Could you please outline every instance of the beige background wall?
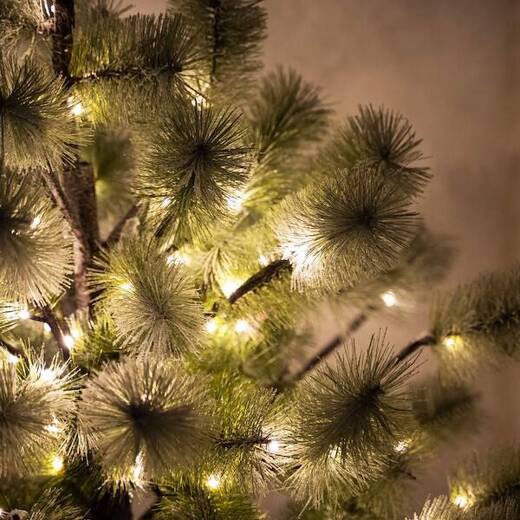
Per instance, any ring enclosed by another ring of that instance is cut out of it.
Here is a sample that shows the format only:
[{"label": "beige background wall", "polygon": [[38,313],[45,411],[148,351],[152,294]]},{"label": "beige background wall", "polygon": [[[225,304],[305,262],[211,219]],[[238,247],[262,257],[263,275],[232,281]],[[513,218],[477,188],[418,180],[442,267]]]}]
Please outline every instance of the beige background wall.
[{"label": "beige background wall", "polygon": [[[419,135],[424,138],[424,148],[435,176],[427,191],[421,210],[431,229],[457,236],[458,259],[445,285],[451,286],[471,278],[480,272],[510,265],[520,257],[520,166],[520,0],[267,0],[269,34],[265,47],[265,63],[269,70],[277,64],[291,65],[308,79],[322,86],[326,96],[334,103],[339,116],[354,112],[359,103],[383,104],[401,111],[413,122]],[[519,438],[520,428],[520,364],[478,378],[477,386],[485,397],[486,421],[478,438],[447,450],[441,459],[417,484],[417,502],[421,503],[426,495],[442,492],[445,488],[444,473],[470,451]],[[398,320],[373,320],[358,337],[363,338],[369,331],[389,325],[389,339],[399,346],[423,330],[426,325],[424,306],[420,306],[410,315]],[[160,11],[166,2],[159,0],[134,0],[141,11]]]}]

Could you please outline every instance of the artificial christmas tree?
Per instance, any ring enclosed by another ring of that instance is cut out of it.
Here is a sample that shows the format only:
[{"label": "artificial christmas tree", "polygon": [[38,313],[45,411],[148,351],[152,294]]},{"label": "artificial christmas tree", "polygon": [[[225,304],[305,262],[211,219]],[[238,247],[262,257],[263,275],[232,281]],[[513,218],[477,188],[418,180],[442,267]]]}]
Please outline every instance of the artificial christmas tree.
[{"label": "artificial christmas tree", "polygon": [[[365,106],[335,131],[330,128],[331,111],[318,90],[293,72],[280,69],[258,80],[260,46],[265,34],[265,13],[260,0],[173,0],[167,14],[155,17],[128,14],[121,4],[107,0],[3,0],[0,11],[0,517],[33,519],[130,518],[139,505],[145,518],[200,519],[265,519],[258,499],[278,493],[287,503],[283,519],[403,519],[408,489],[430,458],[457,435],[467,435],[473,426],[478,399],[472,379],[479,364],[515,357],[519,338],[519,270],[487,275],[434,301],[430,331],[397,350],[388,344],[384,331],[375,331],[368,346],[356,346],[350,338],[370,317],[428,290],[446,274],[453,253],[449,241],[426,230],[416,205],[431,176],[412,125],[396,111]],[[513,447],[481,458],[450,479],[450,496],[427,501],[417,519],[520,519],[520,453]],[[352,315],[343,332],[323,346],[313,347],[311,322],[327,305]],[[438,373],[428,378],[416,377],[421,349],[428,349],[438,360]]]}]

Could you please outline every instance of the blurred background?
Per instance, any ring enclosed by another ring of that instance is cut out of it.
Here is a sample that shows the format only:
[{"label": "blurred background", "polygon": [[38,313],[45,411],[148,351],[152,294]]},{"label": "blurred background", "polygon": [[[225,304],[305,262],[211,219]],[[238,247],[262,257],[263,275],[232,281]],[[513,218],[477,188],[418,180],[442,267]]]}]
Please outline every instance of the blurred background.
[{"label": "blurred background", "polygon": [[[335,107],[338,120],[356,112],[358,104],[381,104],[400,111],[413,123],[418,135],[424,139],[423,150],[428,157],[434,177],[427,190],[420,209],[426,223],[433,231],[447,233],[455,238],[458,253],[453,269],[441,288],[451,287],[475,277],[478,273],[511,266],[520,256],[520,0],[265,0],[268,16],[268,37],[264,47],[265,68],[269,71],[279,64],[293,67],[308,80],[322,87],[324,95]],[[475,383],[483,397],[485,416],[478,435],[447,448],[429,470],[418,477],[414,502],[414,509],[428,496],[446,492],[446,474],[473,452],[520,440],[520,363],[495,370],[483,371]],[[356,336],[361,345],[370,333],[382,327],[388,327],[387,338],[399,348],[422,332],[427,325],[427,304],[426,300],[401,317],[371,320]],[[137,12],[158,12],[164,10],[168,0],[133,0]],[[322,341],[334,335],[340,325],[331,314],[329,322],[323,324]],[[425,363],[421,370],[428,370],[430,361],[424,356]]]}]

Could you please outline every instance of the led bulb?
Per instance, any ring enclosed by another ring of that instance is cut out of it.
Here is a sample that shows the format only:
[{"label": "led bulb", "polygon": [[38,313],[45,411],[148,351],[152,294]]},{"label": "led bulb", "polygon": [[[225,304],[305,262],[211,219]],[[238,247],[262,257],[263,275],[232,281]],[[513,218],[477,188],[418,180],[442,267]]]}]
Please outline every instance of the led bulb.
[{"label": "led bulb", "polygon": [[54,473],[58,473],[63,469],[64,465],[64,461],[62,457],[58,455],[55,455],[52,460],[51,462],[51,466]]},{"label": "led bulb", "polygon": [[398,453],[402,453],[406,452],[409,446],[409,442],[407,441],[399,441],[394,447],[394,451]]},{"label": "led bulb", "polygon": [[41,370],[40,374],[40,378],[45,382],[49,382],[49,383],[55,380],[56,376],[55,371],[50,368],[46,368]]},{"label": "led bulb", "polygon": [[233,211],[237,213],[241,211],[243,207],[243,204],[245,200],[245,194],[242,192],[237,192],[236,194],[228,196],[227,199],[227,203],[229,208]]},{"label": "led bulb", "polygon": [[211,334],[215,333],[217,330],[218,326],[215,319],[214,318],[209,320],[205,323],[205,325],[206,331]]},{"label": "led bulb", "polygon": [[130,282],[125,282],[120,284],[119,288],[125,292],[132,292],[134,288],[133,284]]},{"label": "led bulb", "polygon": [[267,445],[267,451],[270,453],[275,454],[279,452],[281,447],[279,442],[277,440],[273,439],[269,441]]},{"label": "led bulb", "polygon": [[209,489],[214,490],[218,489],[220,485],[220,479],[215,475],[210,475],[206,481],[206,484]]},{"label": "led bulb", "polygon": [[19,357],[11,353],[8,353],[7,355],[7,359],[8,363],[15,365],[16,364],[20,361]]},{"label": "led bulb", "polygon": [[384,304],[388,307],[392,307],[396,305],[397,303],[397,299],[395,294],[391,291],[387,291],[381,295],[381,299],[382,299]]},{"label": "led bulb", "polygon": [[258,262],[260,266],[265,267],[270,263],[269,260],[269,259],[265,254],[264,256],[263,254],[258,257]]},{"label": "led bulb", "polygon": [[231,279],[227,279],[222,282],[220,286],[221,286],[222,291],[226,297],[228,297],[235,292],[235,291],[241,284],[236,280]]},{"label": "led bulb", "polygon": [[470,504],[470,498],[468,495],[464,494],[460,494],[456,495],[453,500],[453,503],[458,507],[462,509],[463,509],[467,508]]},{"label": "led bulb", "polygon": [[81,116],[84,112],[84,108],[81,102],[78,101],[71,97],[69,99],[69,103],[71,114],[77,117]]},{"label": "led bulb", "polygon": [[74,340],[75,340],[79,339],[82,335],[82,330],[76,327],[72,327],[71,332],[71,334]]},{"label": "led bulb", "polygon": [[48,323],[44,323],[43,327],[45,332],[50,332],[51,330],[51,328],[49,324]]},{"label": "led bulb", "polygon": [[73,347],[75,343],[75,340],[73,336],[71,335],[64,335],[63,338],[64,344],[69,351],[72,350]]},{"label": "led bulb", "polygon": [[130,472],[131,476],[131,480],[135,483],[139,483],[142,479],[144,470],[144,460],[143,462],[144,457],[142,452],[139,452],[136,458],[135,463]]},{"label": "led bulb", "polygon": [[161,201],[160,206],[161,208],[165,208],[169,206],[171,203],[172,202],[170,197],[166,197]]},{"label": "led bulb", "polygon": [[461,336],[457,335],[449,335],[444,338],[442,342],[445,347],[450,351],[454,351],[463,346],[463,341]]},{"label": "led bulb", "polygon": [[30,228],[33,229],[37,228],[41,223],[41,217],[38,215],[36,215],[33,219],[30,225]]},{"label": "led bulb", "polygon": [[246,320],[242,319],[240,319],[236,321],[234,328],[237,333],[242,334],[248,333],[252,332],[253,328],[250,323]]},{"label": "led bulb", "polygon": [[30,319],[31,315],[29,311],[30,310],[23,308],[25,309],[20,309],[18,312],[18,318],[22,320],[25,320]]}]

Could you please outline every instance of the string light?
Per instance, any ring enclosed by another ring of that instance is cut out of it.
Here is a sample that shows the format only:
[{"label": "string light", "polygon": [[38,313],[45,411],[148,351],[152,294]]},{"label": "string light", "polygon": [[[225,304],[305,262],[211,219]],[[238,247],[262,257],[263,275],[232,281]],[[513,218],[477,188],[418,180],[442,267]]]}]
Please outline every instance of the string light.
[{"label": "string light", "polygon": [[463,341],[461,336],[457,335],[449,335],[444,338],[442,342],[445,347],[450,351],[454,351],[463,346]]},{"label": "string light", "polygon": [[218,489],[220,486],[220,479],[215,475],[210,475],[206,481],[206,485],[209,489],[214,490]]},{"label": "string light", "polygon": [[226,297],[228,297],[235,292],[235,291],[241,284],[237,280],[231,279],[226,279],[220,284],[222,292],[223,292]]},{"label": "string light", "polygon": [[171,203],[172,202],[170,197],[166,197],[161,201],[160,206],[161,208],[165,208],[169,206]]},{"label": "string light", "polygon": [[136,458],[134,466],[131,469],[131,479],[134,483],[138,483],[142,480],[144,469],[143,453],[139,452]]},{"label": "string light", "polygon": [[227,203],[229,208],[233,211],[238,213],[242,210],[244,201],[245,201],[245,193],[241,192],[237,192],[236,194],[228,196],[227,199]]},{"label": "string light", "polygon": [[45,382],[49,382],[49,383],[54,381],[56,377],[55,371],[53,369],[49,368],[45,368],[40,371],[40,376],[41,380]]},{"label": "string light", "polygon": [[208,100],[202,95],[197,93],[198,94],[195,94],[191,101],[192,105],[195,106],[207,107],[209,104]]},{"label": "string light", "polygon": [[466,509],[467,507],[471,505],[471,499],[468,494],[460,493],[453,498],[453,503],[458,507],[462,509]]},{"label": "string light", "polygon": [[263,254],[258,257],[258,262],[260,266],[265,267],[270,263],[269,259],[265,254],[264,256]]},{"label": "string light", "polygon": [[217,330],[218,326],[216,320],[213,318],[207,321],[206,320],[205,327],[207,332],[211,334],[215,333]]},{"label": "string light", "polygon": [[23,308],[19,310],[17,314],[19,319],[24,320],[30,319],[31,315],[31,314],[28,309],[24,308]]},{"label": "string light", "polygon": [[77,100],[72,96],[68,97],[68,102],[72,115],[78,117],[82,115],[84,111],[84,108],[81,102]]},{"label": "string light", "polygon": [[53,422],[46,427],[45,429],[49,432],[55,434],[56,434],[60,433],[63,429],[59,422],[55,417],[53,421]]},{"label": "string light", "polygon": [[51,463],[51,467],[54,473],[58,473],[61,472],[64,466],[64,462],[63,458],[59,455],[55,455],[52,460]]},{"label": "string light", "polygon": [[275,454],[279,452],[281,447],[279,441],[273,439],[269,441],[267,445],[267,451],[270,453]]},{"label": "string light", "polygon": [[82,332],[80,328],[76,327],[72,327],[71,330],[71,334],[74,339],[77,340],[82,336]]},{"label": "string light", "polygon": [[8,363],[15,365],[19,362],[19,357],[11,353],[8,353],[7,355],[7,359]]},{"label": "string light", "polygon": [[408,442],[410,441],[399,441],[394,447],[394,451],[398,453],[403,453],[407,451],[410,443]]},{"label": "string light", "polygon": [[51,330],[51,328],[49,324],[48,323],[44,323],[43,327],[45,332],[50,332]]},{"label": "string light", "polygon": [[240,319],[236,321],[234,328],[237,333],[242,334],[250,333],[253,331],[253,327],[251,325],[247,320],[243,319]]},{"label": "string light", "polygon": [[391,291],[387,291],[381,295],[381,299],[382,299],[384,304],[388,307],[392,307],[396,305],[397,303],[397,299],[395,294]]},{"label": "string light", "polygon": [[36,215],[33,219],[30,225],[30,228],[33,229],[37,228],[41,223],[41,217],[42,216]]},{"label": "string light", "polygon": [[132,292],[134,288],[133,284],[130,282],[124,282],[120,284],[119,288],[125,292]]},{"label": "string light", "polygon": [[333,446],[329,451],[328,453],[329,457],[330,458],[337,462],[339,462],[341,459],[341,452],[338,446]]},{"label": "string light", "polygon": [[74,337],[72,335],[68,335],[68,334],[63,336],[63,341],[66,348],[70,351],[74,347],[75,341]]}]

